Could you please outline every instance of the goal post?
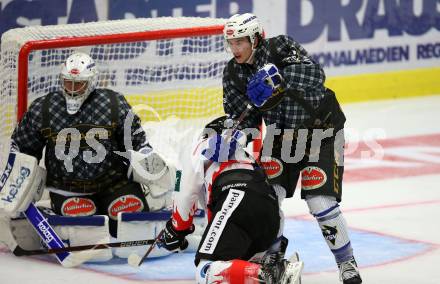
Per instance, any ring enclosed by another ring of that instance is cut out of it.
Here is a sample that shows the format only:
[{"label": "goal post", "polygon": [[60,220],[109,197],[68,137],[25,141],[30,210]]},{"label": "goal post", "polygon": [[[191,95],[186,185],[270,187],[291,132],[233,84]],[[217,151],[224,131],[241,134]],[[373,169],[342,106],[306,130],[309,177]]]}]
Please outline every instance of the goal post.
[{"label": "goal post", "polygon": [[183,120],[200,119],[223,114],[222,99],[222,71],[230,57],[225,51],[222,32],[225,19],[187,17],[164,17],[160,18],[146,18],[51,26],[33,26],[9,30],[2,35],[0,65],[0,137],[2,141],[9,138],[15,125],[21,118],[33,100],[59,88],[59,76],[61,65],[74,50],[87,52],[95,61],[99,71],[98,88],[109,88],[123,94],[132,105],[148,105],[151,111],[140,114],[143,121],[160,120],[172,116]]}]

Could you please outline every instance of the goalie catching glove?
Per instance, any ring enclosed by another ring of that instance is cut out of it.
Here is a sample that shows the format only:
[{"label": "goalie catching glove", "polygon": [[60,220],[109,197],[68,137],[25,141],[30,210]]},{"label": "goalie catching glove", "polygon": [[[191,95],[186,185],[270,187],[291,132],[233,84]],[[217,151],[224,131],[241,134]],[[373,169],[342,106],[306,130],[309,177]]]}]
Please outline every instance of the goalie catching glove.
[{"label": "goalie catching glove", "polygon": [[259,107],[263,106],[268,99],[281,87],[282,77],[279,72],[278,68],[273,64],[270,63],[265,65],[260,69],[257,72],[250,80],[247,86],[247,95],[250,100],[255,106]]},{"label": "goalie catching glove", "polygon": [[188,242],[185,237],[190,234],[194,232],[195,227],[193,223],[188,229],[180,231],[174,228],[172,223],[172,219],[167,221],[164,232],[160,240],[161,242],[161,246],[168,250],[168,251],[177,252],[184,250],[188,247]]},{"label": "goalie catching glove", "polygon": [[161,188],[169,190],[174,188],[175,182],[175,171],[174,167],[168,166],[161,156],[150,148],[145,148],[138,151],[129,150],[129,157],[130,165],[127,174],[129,179],[142,184],[151,186],[153,184]]}]

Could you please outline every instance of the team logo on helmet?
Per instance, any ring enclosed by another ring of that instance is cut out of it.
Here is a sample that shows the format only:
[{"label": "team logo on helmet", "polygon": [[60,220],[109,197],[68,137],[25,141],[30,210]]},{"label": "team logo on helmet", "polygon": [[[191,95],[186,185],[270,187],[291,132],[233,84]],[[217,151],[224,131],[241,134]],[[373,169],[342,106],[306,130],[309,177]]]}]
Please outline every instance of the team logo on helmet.
[{"label": "team logo on helmet", "polygon": [[77,69],[71,69],[69,73],[72,74],[76,75],[80,73],[81,72]]},{"label": "team logo on helmet", "polygon": [[242,24],[245,24],[257,18],[255,17],[257,16],[253,15],[252,16],[244,20]]},{"label": "team logo on helmet", "polygon": [[226,34],[230,36],[231,35],[233,35],[234,31],[235,30],[229,29],[227,31],[226,29]]}]

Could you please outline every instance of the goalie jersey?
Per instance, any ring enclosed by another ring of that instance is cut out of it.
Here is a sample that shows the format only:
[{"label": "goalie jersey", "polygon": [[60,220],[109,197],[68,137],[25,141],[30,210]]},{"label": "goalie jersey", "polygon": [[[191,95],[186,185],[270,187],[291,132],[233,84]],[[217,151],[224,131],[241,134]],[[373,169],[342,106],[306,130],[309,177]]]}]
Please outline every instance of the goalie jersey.
[{"label": "goalie jersey", "polygon": [[16,127],[12,135],[12,144],[21,152],[36,157],[39,161],[42,157],[42,152],[45,146],[45,164],[47,171],[47,185],[59,189],[79,193],[94,193],[106,188],[111,184],[125,178],[127,170],[126,160],[115,151],[125,152],[129,146],[134,150],[138,150],[147,145],[145,133],[142,129],[139,117],[131,113],[131,108],[125,98],[120,94],[108,89],[95,89],[89,96],[81,107],[80,111],[72,115],[67,113],[65,98],[60,92],[54,92],[35,100],[31,105],[21,121]]}]

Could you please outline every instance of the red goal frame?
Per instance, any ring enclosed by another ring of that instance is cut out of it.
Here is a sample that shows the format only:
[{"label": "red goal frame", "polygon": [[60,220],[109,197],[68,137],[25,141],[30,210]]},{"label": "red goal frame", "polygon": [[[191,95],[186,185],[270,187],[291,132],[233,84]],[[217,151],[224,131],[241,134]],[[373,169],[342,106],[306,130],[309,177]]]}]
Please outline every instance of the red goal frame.
[{"label": "red goal frame", "polygon": [[200,36],[217,35],[222,34],[224,25],[214,25],[211,26],[176,29],[171,29],[152,31],[147,31],[94,36],[72,37],[63,37],[54,39],[31,41],[26,42],[19,51],[18,60],[17,107],[17,122],[21,120],[27,109],[28,99],[28,92],[27,88],[28,76],[28,59],[31,52],[37,50],[56,48],[85,46],[95,44],[113,44],[127,42],[133,42],[151,40],[156,40],[196,36]]}]

